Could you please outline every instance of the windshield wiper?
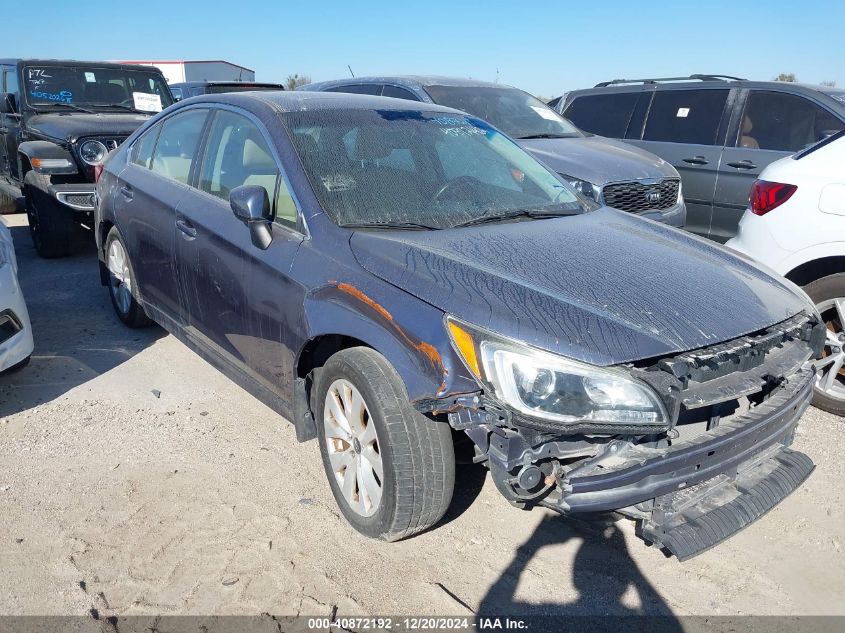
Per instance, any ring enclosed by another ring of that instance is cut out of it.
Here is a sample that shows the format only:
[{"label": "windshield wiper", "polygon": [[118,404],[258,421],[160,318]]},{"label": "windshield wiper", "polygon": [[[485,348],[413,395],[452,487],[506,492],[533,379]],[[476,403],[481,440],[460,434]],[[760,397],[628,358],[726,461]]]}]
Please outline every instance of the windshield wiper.
[{"label": "windshield wiper", "polygon": [[37,104],[36,108],[40,111],[45,111],[37,106],[46,106],[48,107],[59,106],[90,114],[94,114],[94,111],[83,108],[75,104],[66,102],[57,102],[59,101],[45,104]]},{"label": "windshield wiper", "polygon": [[420,223],[408,222],[371,222],[367,223],[346,223],[338,225],[344,228],[349,228],[353,229],[358,228],[367,228],[390,229],[392,228],[418,230],[437,230],[441,227],[437,227]]},{"label": "windshield wiper", "polygon": [[147,114],[153,114],[153,113],[141,110],[134,107],[119,103],[97,104],[91,104],[92,107],[108,107],[119,108],[130,111],[138,113]]},{"label": "windshield wiper", "polygon": [[536,133],[538,134],[533,134],[515,137],[518,140],[543,139],[550,139],[571,138],[575,136],[571,134],[547,133]]},{"label": "windshield wiper", "polygon": [[457,228],[473,226],[507,220],[521,218],[532,218],[530,219],[561,217],[567,216],[578,215],[581,211],[545,211],[533,209],[525,209],[517,212],[507,214],[482,216],[454,225],[453,228]]}]

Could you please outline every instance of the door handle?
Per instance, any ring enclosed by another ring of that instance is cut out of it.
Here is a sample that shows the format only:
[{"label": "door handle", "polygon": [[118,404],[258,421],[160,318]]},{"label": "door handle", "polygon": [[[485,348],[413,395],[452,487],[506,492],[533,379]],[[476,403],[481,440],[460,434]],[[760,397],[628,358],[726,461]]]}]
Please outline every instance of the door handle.
[{"label": "door handle", "polygon": [[727,163],[728,165],[737,169],[749,170],[750,169],[755,169],[756,165],[751,161],[746,159],[740,161]]},{"label": "door handle", "polygon": [[709,163],[704,156],[699,155],[692,157],[681,159],[686,163],[696,165],[705,165]]},{"label": "door handle", "polygon": [[189,240],[193,240],[197,235],[197,231],[195,227],[188,222],[183,220],[177,220],[175,223],[177,228],[181,233],[183,238]]},{"label": "door handle", "polygon": [[133,193],[130,187],[124,185],[119,188],[120,193],[123,197],[128,200],[132,200],[133,197]]}]

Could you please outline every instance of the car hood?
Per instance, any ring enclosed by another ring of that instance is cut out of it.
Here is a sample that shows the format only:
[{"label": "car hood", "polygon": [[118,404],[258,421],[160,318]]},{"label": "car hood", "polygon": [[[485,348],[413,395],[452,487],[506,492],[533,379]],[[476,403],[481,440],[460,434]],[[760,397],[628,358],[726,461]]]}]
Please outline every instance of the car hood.
[{"label": "car hood", "polygon": [[812,307],[807,298],[784,279],[772,277],[749,261],[719,246],[683,232],[604,207],[596,211],[577,216],[434,231],[355,232],[349,242],[358,262],[369,272],[449,314],[501,334],[568,357],[599,365],[634,361],[711,345],[765,328]]},{"label": "car hood", "polygon": [[92,114],[80,113],[60,113],[40,114],[29,118],[27,126],[30,131],[40,135],[59,140],[75,139],[84,136],[97,136],[106,135],[127,136],[150,118],[142,114],[108,112]]},{"label": "car hood", "polygon": [[599,186],[614,182],[645,179],[679,178],[679,174],[672,165],[655,155],[626,143],[598,136],[554,139],[529,139],[516,141],[525,149],[556,172],[584,180]]}]

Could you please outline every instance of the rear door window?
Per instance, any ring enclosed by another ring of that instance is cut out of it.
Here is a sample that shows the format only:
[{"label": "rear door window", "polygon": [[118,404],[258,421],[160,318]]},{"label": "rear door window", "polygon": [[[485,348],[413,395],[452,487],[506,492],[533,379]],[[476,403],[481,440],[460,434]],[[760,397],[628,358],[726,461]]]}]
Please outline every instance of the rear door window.
[{"label": "rear door window", "polygon": [[204,109],[193,109],[176,115],[164,120],[153,155],[151,170],[183,184],[188,184],[191,167],[202,133],[208,111]]},{"label": "rear door window", "polygon": [[562,115],[580,128],[591,133],[612,138],[624,138],[626,131],[639,96],[638,92],[595,94],[576,97],[565,109]]},{"label": "rear door window", "polygon": [[381,96],[410,100],[415,101],[419,101],[419,98],[411,91],[397,86],[389,85],[384,85]]},{"label": "rear door window", "polygon": [[381,94],[382,84],[353,84],[349,85],[339,86],[327,89],[328,92],[338,92],[356,94],[364,94],[377,96]]},{"label": "rear door window", "polygon": [[643,135],[643,140],[706,145],[720,145],[722,140],[717,138],[720,124],[729,93],[729,89],[713,89],[711,90],[663,90],[655,93],[650,108]]},{"label": "rear door window", "polygon": [[795,152],[845,128],[844,122],[817,104],[801,96],[771,91],[751,91],[743,114],[742,123],[736,141],[736,146],[748,149],[756,149]]}]

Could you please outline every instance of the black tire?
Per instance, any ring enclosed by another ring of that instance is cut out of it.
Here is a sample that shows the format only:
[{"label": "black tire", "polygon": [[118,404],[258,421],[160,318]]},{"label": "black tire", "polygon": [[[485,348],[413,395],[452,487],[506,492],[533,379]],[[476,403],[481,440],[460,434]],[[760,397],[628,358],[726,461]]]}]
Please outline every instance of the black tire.
[{"label": "black tire", "polygon": [[45,190],[51,185],[49,176],[30,171],[25,175],[23,192],[26,200],[27,211],[30,233],[34,247],[39,256],[48,259],[64,257],[70,255],[78,248],[80,228],[73,218],[72,212],[61,207]]},{"label": "black tire", "polygon": [[109,280],[108,287],[111,301],[116,314],[121,321],[130,328],[139,328],[148,326],[152,323],[137,298],[137,285],[132,264],[124,243],[117,229],[113,226],[106,238],[104,252],[107,268],[109,264],[109,256],[113,243],[117,243],[125,254],[126,274],[130,280],[128,302],[122,306],[120,296],[120,288],[123,283],[110,269],[108,273]]},{"label": "black tire", "polygon": [[[312,400],[323,463],[334,497],[347,520],[362,535],[387,541],[395,541],[409,537],[434,525],[442,518],[449,506],[454,488],[455,462],[451,431],[449,425],[429,419],[411,407],[404,384],[392,365],[379,353],[369,348],[359,347],[341,351],[332,356],[319,373]],[[383,470],[381,502],[372,516],[364,516],[356,512],[346,500],[330,464],[324,422],[326,399],[330,387],[339,379],[347,380],[361,393],[370,415],[369,420],[374,423]]]},{"label": "black tire", "polygon": [[[845,273],[837,273],[814,281],[804,286],[804,290],[818,307],[826,301],[836,298],[845,298]],[[845,399],[836,398],[815,388],[812,404],[822,410],[841,416],[845,416]],[[838,323],[840,333],[845,327],[845,323]],[[822,316],[829,322],[828,315],[830,311],[826,311]]]}]

